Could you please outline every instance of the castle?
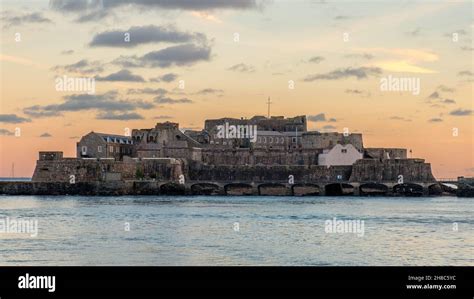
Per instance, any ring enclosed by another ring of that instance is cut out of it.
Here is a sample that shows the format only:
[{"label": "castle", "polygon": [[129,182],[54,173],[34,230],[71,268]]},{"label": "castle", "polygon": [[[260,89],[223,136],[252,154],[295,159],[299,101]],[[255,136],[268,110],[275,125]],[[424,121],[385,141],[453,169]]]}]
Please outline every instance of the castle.
[{"label": "castle", "polygon": [[362,134],[308,131],[306,115],[287,118],[280,116],[267,117],[255,116],[249,119],[224,118],[206,120],[203,130],[180,130],[178,123],[170,122],[158,123],[152,128],[132,130],[130,136],[91,132],[82,137],[77,144],[77,154],[75,158],[64,158],[62,152],[40,152],[32,181],[37,184],[36,193],[51,193],[44,184],[55,184],[55,192],[59,194],[117,195],[128,194],[218,194],[241,195],[252,194],[269,195],[379,195],[406,194],[410,195],[437,194],[443,192],[431,172],[431,166],[422,159],[407,158],[407,149],[397,148],[370,148],[364,146]]}]

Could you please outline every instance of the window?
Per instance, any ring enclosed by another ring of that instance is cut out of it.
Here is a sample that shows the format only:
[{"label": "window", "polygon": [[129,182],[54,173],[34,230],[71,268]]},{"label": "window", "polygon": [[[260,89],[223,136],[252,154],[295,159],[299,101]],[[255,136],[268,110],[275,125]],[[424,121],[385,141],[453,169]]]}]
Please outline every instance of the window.
[{"label": "window", "polygon": [[284,137],[281,137],[281,142],[283,145],[284,141]]},{"label": "window", "polygon": [[292,143],[297,143],[297,137],[292,137]]},{"label": "window", "polygon": [[263,137],[263,143],[266,143],[266,137]]},{"label": "window", "polygon": [[347,149],[341,149],[341,153],[347,153]]},{"label": "window", "polygon": [[269,137],[269,143],[273,143],[273,137]]},{"label": "window", "polygon": [[102,146],[98,146],[97,150],[100,154],[102,151]]},{"label": "window", "polygon": [[82,155],[86,155],[87,153],[87,146],[82,146],[81,150],[82,154]]},{"label": "window", "polygon": [[113,146],[109,146],[109,152],[112,153],[114,152],[114,147]]}]

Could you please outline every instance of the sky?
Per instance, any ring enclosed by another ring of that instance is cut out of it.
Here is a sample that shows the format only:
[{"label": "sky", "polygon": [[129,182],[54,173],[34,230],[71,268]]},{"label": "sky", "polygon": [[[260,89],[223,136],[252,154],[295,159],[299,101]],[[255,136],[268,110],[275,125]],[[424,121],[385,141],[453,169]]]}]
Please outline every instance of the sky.
[{"label": "sky", "polygon": [[[39,150],[63,150],[64,156],[74,157],[78,140],[90,131],[123,134],[134,128],[151,128],[158,122],[171,121],[180,123],[180,128],[201,130],[206,119],[226,117],[248,117],[267,114],[267,98],[271,98],[271,115],[297,116],[308,115],[308,129],[324,132],[343,131],[362,133],[365,147],[402,147],[412,151],[409,157],[426,159],[436,178],[454,178],[458,176],[474,176],[473,123],[473,28],[473,1],[277,1],[245,0],[241,1],[87,0],[18,1],[0,0],[0,177],[12,177],[12,164],[15,177],[32,177]],[[93,80],[95,86],[79,85],[76,79]],[[399,82],[410,82],[406,89],[400,89]],[[382,87],[384,80],[390,82],[388,88]],[[72,84],[60,84],[72,80]]]}]

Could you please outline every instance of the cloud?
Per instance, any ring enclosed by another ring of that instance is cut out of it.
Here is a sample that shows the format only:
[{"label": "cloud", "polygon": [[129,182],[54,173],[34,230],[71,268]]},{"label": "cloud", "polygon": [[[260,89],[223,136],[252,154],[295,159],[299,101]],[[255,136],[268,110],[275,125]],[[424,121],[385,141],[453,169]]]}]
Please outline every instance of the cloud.
[{"label": "cloud", "polygon": [[137,113],[131,112],[133,113],[129,113],[125,112],[123,113],[107,112],[101,112],[103,113],[99,113],[96,117],[96,119],[107,120],[123,120],[123,121],[127,120],[131,120],[144,119],[142,118],[144,117]]},{"label": "cloud", "polygon": [[335,16],[334,19],[335,20],[348,20],[354,18],[350,16],[341,15],[337,15],[339,16]]},{"label": "cloud", "polygon": [[455,100],[451,99],[445,99],[441,102],[447,104],[454,104],[457,102]]},{"label": "cloud", "polygon": [[474,73],[472,71],[466,70],[464,71],[460,71],[458,74],[458,76],[474,76]]},{"label": "cloud", "polygon": [[317,80],[334,80],[343,79],[347,78],[354,77],[358,79],[364,79],[370,76],[377,76],[382,74],[382,70],[380,68],[372,67],[360,67],[356,68],[348,67],[350,68],[338,69],[331,72],[322,74],[309,75],[302,80],[306,82],[311,82]]},{"label": "cloud", "polygon": [[61,55],[70,55],[74,53],[74,50],[65,50],[61,52]]},{"label": "cloud", "polygon": [[313,56],[315,57],[311,57],[309,60],[308,58],[308,62],[313,63],[318,63],[322,62],[325,58],[321,56]]},{"label": "cloud", "polygon": [[170,119],[174,118],[172,116],[164,115],[158,115],[160,116],[156,116],[152,119],[159,119],[163,120],[166,119]]},{"label": "cloud", "polygon": [[389,118],[392,120],[397,120],[402,121],[411,122],[411,119],[405,118],[406,117],[397,116],[393,116]]},{"label": "cloud", "polygon": [[337,119],[333,118],[331,118],[327,121],[330,122],[337,122]]},{"label": "cloud", "polygon": [[196,94],[200,95],[215,94],[222,94],[224,91],[221,89],[205,88],[207,89],[203,89],[195,93]]},{"label": "cloud", "polygon": [[44,117],[61,115],[65,112],[72,112],[92,110],[96,110],[104,112],[109,112],[122,111],[120,112],[132,111],[138,109],[150,109],[156,106],[154,103],[139,101],[130,101],[123,99],[117,99],[119,94],[115,91],[110,91],[102,94],[76,94],[64,96],[64,102],[59,104],[54,104],[42,106],[38,105],[27,107],[23,109],[24,113],[32,117]]},{"label": "cloud", "polygon": [[142,88],[140,89],[128,89],[127,94],[145,94],[160,95],[164,95],[168,93],[168,91],[162,88],[152,89],[154,88]]},{"label": "cloud", "polygon": [[141,76],[132,74],[129,70],[124,69],[114,73],[110,74],[104,77],[98,76],[94,78],[98,81],[103,81],[122,82],[145,82],[145,79]]},{"label": "cloud", "polygon": [[[192,33],[179,31],[173,26],[161,26],[150,25],[146,26],[134,26],[125,31],[119,30],[108,31],[100,33],[94,36],[92,40],[89,44],[92,47],[123,47],[128,48],[135,47],[142,44],[155,43],[186,43],[195,41],[201,43],[206,43],[207,39],[205,35],[201,33]],[[129,39],[127,42],[124,35],[129,34]]]},{"label": "cloud", "polygon": [[337,128],[334,126],[330,125],[326,125],[321,128],[324,130],[334,130]]},{"label": "cloud", "polygon": [[431,119],[427,121],[431,122],[440,122],[444,121],[440,118],[431,118]]},{"label": "cloud", "polygon": [[326,121],[326,118],[324,113],[319,113],[321,114],[313,115],[308,115],[307,117],[308,121],[314,122],[325,121]]},{"label": "cloud", "polygon": [[14,135],[14,133],[6,129],[0,129],[0,136],[10,136]]},{"label": "cloud", "polygon": [[20,117],[15,114],[0,114],[0,122],[5,123],[22,123],[31,122],[31,120],[26,118]]},{"label": "cloud", "polygon": [[188,104],[193,103],[193,101],[187,98],[173,99],[169,97],[166,97],[158,96],[154,98],[154,101],[159,104]]},{"label": "cloud", "polygon": [[80,73],[84,74],[99,73],[103,71],[104,71],[103,64],[99,61],[90,61],[86,59],[83,59],[75,63],[67,65],[59,65],[52,68],[52,70],[56,71],[65,72]]},{"label": "cloud", "polygon": [[8,28],[15,26],[19,26],[24,24],[31,23],[38,24],[53,23],[50,19],[43,17],[41,13],[37,12],[33,13],[25,14],[18,16],[11,16],[7,15],[7,12],[3,12],[2,16],[0,18],[4,24],[3,28],[7,29]]},{"label": "cloud", "polygon": [[207,46],[197,46],[193,44],[185,44],[181,45],[173,46],[160,50],[150,52],[140,57],[134,56],[122,56],[116,59],[113,63],[127,67],[157,67],[164,68],[174,66],[187,66],[192,65],[200,61],[209,61],[211,58],[211,48]]},{"label": "cloud", "polygon": [[49,138],[53,136],[49,133],[47,132],[46,132],[42,134],[38,137],[45,138]]},{"label": "cloud", "polygon": [[472,115],[473,111],[474,110],[464,109],[459,108],[459,109],[454,110],[450,112],[450,115],[457,116],[465,116]]},{"label": "cloud", "polygon": [[172,73],[168,73],[154,78],[152,78],[148,81],[153,82],[166,82],[168,83],[173,81],[177,79],[178,78],[178,74]]},{"label": "cloud", "polygon": [[204,11],[218,9],[255,9],[259,7],[259,3],[254,0],[222,1],[220,0],[201,0],[197,1],[183,0],[156,0],[152,1],[148,0],[50,0],[50,8],[63,12],[80,12],[100,9],[109,10],[118,7],[125,6],[134,7],[145,10],[155,9],[159,11],[163,9],[170,9],[198,11]]},{"label": "cloud", "polygon": [[414,30],[407,32],[407,34],[414,37],[422,35],[421,34],[421,28],[419,27],[415,28]]},{"label": "cloud", "polygon": [[439,93],[439,92],[436,91],[434,92],[427,97],[430,99],[440,99],[441,97]]},{"label": "cloud", "polygon": [[453,88],[451,88],[444,85],[439,85],[437,88],[437,90],[444,92],[453,92],[456,90]]},{"label": "cloud", "polygon": [[356,53],[352,54],[348,54],[343,57],[348,58],[360,58],[368,60],[370,60],[374,58],[374,56],[368,53]]},{"label": "cloud", "polygon": [[253,66],[244,64],[245,63],[240,63],[232,66],[227,69],[228,70],[236,72],[248,73],[252,73],[255,72],[255,68]]}]

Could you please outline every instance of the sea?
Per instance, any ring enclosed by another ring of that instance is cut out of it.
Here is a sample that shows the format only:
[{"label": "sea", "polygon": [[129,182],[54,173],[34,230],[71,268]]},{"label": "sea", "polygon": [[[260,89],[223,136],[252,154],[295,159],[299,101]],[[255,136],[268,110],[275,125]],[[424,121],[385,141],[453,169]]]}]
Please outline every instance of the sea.
[{"label": "sea", "polygon": [[[283,197],[261,196],[237,197],[205,196],[123,196],[119,197],[59,196],[4,196],[0,197],[0,266],[108,265],[153,266],[268,266],[387,266],[474,265],[474,199],[451,197]],[[20,223],[32,224],[21,227]]]}]

